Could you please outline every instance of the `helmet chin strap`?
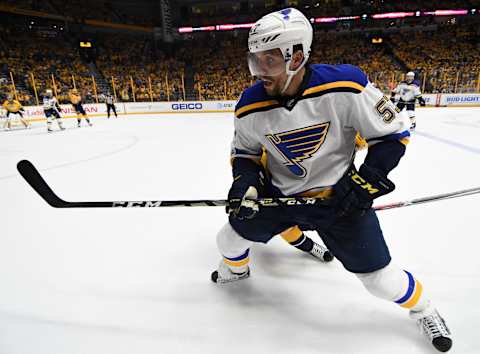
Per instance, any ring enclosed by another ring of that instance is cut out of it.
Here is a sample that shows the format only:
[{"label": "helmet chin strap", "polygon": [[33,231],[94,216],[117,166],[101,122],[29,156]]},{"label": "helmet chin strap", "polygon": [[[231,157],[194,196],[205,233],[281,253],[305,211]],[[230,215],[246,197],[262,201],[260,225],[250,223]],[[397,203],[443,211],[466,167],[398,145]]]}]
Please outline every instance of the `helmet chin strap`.
[{"label": "helmet chin strap", "polygon": [[290,71],[287,75],[288,75],[286,82],[281,92],[281,94],[285,94],[284,93],[288,88],[295,74]]},{"label": "helmet chin strap", "polygon": [[292,71],[292,70],[289,69],[291,61],[290,59],[286,64],[287,79],[283,88],[281,92],[281,94],[285,94],[284,93],[288,88],[293,78],[301,69],[304,65],[305,63],[305,59],[302,63],[297,69]]}]

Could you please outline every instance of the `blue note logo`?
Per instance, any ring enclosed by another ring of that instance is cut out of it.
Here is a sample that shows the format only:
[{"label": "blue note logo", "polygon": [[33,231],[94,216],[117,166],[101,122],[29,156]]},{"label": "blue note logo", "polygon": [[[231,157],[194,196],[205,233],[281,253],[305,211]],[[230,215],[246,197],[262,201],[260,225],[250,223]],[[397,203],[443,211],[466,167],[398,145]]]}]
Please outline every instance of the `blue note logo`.
[{"label": "blue note logo", "polygon": [[283,15],[283,19],[286,21],[290,19],[289,14],[290,14],[292,10],[291,8],[289,8],[279,11],[281,15],[282,14]]},{"label": "blue note logo", "polygon": [[304,178],[307,173],[306,169],[301,164],[301,162],[313,156],[320,148],[324,142],[327,135],[330,124],[330,122],[327,122],[303,128],[275,134],[270,134],[266,135],[267,140],[270,142],[286,161],[285,164],[290,171],[297,176]]}]

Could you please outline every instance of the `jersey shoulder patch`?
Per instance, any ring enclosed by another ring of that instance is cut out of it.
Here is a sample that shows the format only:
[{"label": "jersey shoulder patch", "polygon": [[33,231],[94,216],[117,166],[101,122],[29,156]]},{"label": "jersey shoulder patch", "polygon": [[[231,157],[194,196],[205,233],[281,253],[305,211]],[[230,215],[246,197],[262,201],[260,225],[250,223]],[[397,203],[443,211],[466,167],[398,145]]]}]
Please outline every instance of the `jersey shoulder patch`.
[{"label": "jersey shoulder patch", "polygon": [[280,102],[269,96],[267,94],[261,81],[257,81],[254,85],[244,90],[235,108],[235,118],[241,118],[251,113],[269,110],[273,108],[280,107]]},{"label": "jersey shoulder patch", "polygon": [[368,83],[368,79],[365,73],[359,68],[355,66],[347,64],[334,65],[320,64],[314,64],[310,66],[312,72],[311,77],[307,86],[303,94],[304,98],[318,96],[334,92],[345,92],[358,93],[362,92]]}]

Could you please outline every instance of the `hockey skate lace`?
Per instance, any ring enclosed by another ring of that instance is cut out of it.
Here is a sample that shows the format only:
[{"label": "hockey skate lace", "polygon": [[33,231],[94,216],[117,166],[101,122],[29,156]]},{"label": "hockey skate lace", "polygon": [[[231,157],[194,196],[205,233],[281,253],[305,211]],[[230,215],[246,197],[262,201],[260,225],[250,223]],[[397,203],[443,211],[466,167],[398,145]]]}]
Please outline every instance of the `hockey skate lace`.
[{"label": "hockey skate lace", "polygon": [[422,319],[422,326],[423,330],[431,340],[438,337],[447,337],[451,334],[448,328],[447,328],[443,319],[437,314],[433,314]]},{"label": "hockey skate lace", "polygon": [[325,253],[326,249],[324,249],[324,247],[320,245],[315,243],[312,250],[312,253],[320,257],[323,257],[324,253]]}]

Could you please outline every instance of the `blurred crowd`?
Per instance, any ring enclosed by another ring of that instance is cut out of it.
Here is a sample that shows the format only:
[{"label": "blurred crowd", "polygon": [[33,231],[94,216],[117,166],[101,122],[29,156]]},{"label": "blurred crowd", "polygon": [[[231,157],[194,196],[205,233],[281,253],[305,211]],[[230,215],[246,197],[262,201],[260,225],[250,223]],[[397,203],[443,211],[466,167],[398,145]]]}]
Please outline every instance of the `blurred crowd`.
[{"label": "blurred crowd", "polygon": [[2,4],[11,8],[23,10],[31,10],[54,16],[62,16],[78,23],[82,23],[88,20],[92,20],[110,23],[129,24],[148,26],[153,26],[158,25],[158,19],[159,7],[158,2],[153,2],[148,0],[124,1],[98,0],[71,0],[67,1],[59,0],[2,0]]},{"label": "blurred crowd", "polygon": [[[153,38],[119,33],[111,34],[104,33],[95,40],[93,55],[83,55],[76,39],[58,31],[53,38],[45,34],[35,35],[16,28],[0,25],[0,99],[12,91],[11,78],[14,80],[18,98],[23,104],[36,104],[35,92],[40,97],[47,88],[53,89],[60,101],[67,100],[68,91],[75,87],[79,90],[85,102],[96,102],[101,94],[113,93],[118,101],[231,100],[237,99],[243,90],[253,83],[246,62],[246,48],[247,30],[237,34],[230,32],[190,39],[176,44],[174,49],[157,48]],[[387,93],[402,79],[406,71],[414,70],[424,92],[472,92],[477,89],[480,71],[480,34],[478,28],[465,26],[445,26],[432,31],[412,31],[385,36],[382,43],[372,43],[372,37],[361,33],[316,32],[310,62],[332,64],[347,63],[359,66],[380,89]]]},{"label": "blurred crowd", "polygon": [[409,34],[407,42],[404,35],[400,34],[392,36],[392,41],[402,43],[393,49],[395,55],[405,62],[410,69],[423,74],[422,81],[425,91],[434,93],[471,92],[475,91],[478,83],[480,71],[480,35],[479,28],[450,27],[427,32],[417,32]]}]

